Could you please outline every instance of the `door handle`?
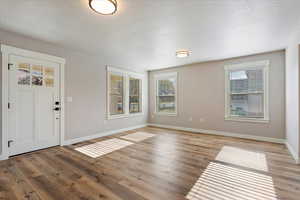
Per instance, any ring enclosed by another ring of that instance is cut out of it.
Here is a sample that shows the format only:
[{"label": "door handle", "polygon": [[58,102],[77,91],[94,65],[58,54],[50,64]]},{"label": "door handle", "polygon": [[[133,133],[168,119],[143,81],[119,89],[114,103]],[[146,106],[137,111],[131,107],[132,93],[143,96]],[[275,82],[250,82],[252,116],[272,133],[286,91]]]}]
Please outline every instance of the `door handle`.
[{"label": "door handle", "polygon": [[11,145],[12,142],[13,144],[13,140],[9,140],[8,143],[8,147],[12,146]]}]

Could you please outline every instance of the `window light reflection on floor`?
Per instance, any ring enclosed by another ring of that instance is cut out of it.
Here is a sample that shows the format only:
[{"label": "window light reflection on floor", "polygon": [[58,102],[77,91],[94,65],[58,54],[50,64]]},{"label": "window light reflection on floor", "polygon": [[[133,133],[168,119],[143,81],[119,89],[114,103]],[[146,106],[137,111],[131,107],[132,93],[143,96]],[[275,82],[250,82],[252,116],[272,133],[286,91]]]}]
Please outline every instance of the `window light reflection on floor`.
[{"label": "window light reflection on floor", "polygon": [[217,161],[220,161],[240,166],[249,168],[263,171],[267,172],[268,170],[266,159],[266,157],[264,153],[256,152],[228,146],[224,146],[219,153],[216,158]]},{"label": "window light reflection on floor", "polygon": [[140,142],[144,140],[148,139],[155,136],[156,135],[144,132],[137,132],[135,133],[129,134],[119,137],[122,139],[124,139],[135,142]]},{"label": "window light reflection on floor", "polygon": [[188,194],[186,198],[190,200],[207,200],[205,199],[215,200],[277,200],[277,197],[274,188],[272,177],[262,174],[233,167],[218,163],[211,162]]},{"label": "window light reflection on floor", "polygon": [[90,157],[95,158],[105,155],[112,152],[128,146],[134,144],[132,143],[124,140],[116,139],[108,139],[110,140],[106,140],[91,144],[76,148],[74,149]]}]

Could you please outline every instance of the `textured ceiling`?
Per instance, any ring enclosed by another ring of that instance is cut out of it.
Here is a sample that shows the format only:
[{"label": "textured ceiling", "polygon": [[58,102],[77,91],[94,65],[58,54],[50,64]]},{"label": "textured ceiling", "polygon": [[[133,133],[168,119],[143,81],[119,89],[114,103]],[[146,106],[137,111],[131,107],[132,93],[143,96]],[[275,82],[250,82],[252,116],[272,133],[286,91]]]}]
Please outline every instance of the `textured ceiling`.
[{"label": "textured ceiling", "polygon": [[[0,29],[14,32],[56,44],[72,49],[77,50],[103,58],[110,65],[131,67],[137,70],[150,70],[197,62],[245,55],[285,48],[291,34],[300,28],[300,0],[294,0],[118,0],[119,7],[117,14],[110,16],[102,16],[91,11],[88,6],[88,0],[0,0]],[[177,49],[187,49],[192,51],[192,56],[180,60],[174,56]]]}]

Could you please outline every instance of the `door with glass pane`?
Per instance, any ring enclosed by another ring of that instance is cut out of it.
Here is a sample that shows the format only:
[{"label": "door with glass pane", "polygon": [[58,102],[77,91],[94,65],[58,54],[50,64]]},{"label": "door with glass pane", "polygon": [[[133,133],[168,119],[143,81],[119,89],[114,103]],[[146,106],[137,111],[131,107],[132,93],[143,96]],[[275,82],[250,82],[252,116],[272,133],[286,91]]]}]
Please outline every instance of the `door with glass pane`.
[{"label": "door with glass pane", "polygon": [[10,104],[9,115],[9,148],[10,156],[28,152],[53,146],[59,145],[60,108],[59,87],[60,89],[59,76],[59,64],[57,63],[45,61],[19,56],[10,56],[9,59],[10,66],[9,75],[9,100]]}]

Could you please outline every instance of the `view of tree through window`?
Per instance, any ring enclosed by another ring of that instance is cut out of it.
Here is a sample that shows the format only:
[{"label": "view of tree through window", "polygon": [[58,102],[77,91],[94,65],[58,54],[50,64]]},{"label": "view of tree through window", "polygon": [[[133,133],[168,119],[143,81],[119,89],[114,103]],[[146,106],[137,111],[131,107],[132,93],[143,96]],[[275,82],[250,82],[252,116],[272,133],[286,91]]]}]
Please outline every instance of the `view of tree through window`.
[{"label": "view of tree through window", "polygon": [[110,114],[113,115],[123,114],[124,112],[124,101],[123,97],[124,83],[124,77],[120,75],[116,75],[112,74],[110,76]]},{"label": "view of tree through window", "polygon": [[231,116],[236,116],[250,118],[264,118],[264,90],[263,69],[255,69],[253,70],[246,70],[232,71],[229,73],[230,79],[230,112]]},{"label": "view of tree through window", "polygon": [[176,111],[175,103],[176,93],[175,86],[176,88],[176,79],[174,78],[167,78],[169,79],[157,80],[157,104],[157,110],[158,112],[167,113],[175,113]]},{"label": "view of tree through window", "polygon": [[129,112],[132,113],[137,113],[141,112],[141,108],[140,99],[141,98],[140,93],[140,79],[130,78],[129,83]]}]

